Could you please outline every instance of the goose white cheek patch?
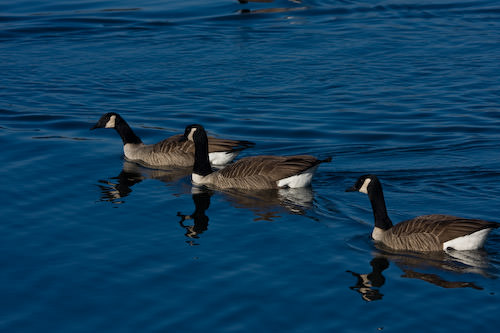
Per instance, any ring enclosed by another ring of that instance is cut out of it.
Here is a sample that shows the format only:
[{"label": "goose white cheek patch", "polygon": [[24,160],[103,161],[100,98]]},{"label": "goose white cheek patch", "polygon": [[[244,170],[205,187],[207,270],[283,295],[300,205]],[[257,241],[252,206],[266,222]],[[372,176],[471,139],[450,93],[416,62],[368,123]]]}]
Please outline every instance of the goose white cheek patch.
[{"label": "goose white cheek patch", "polygon": [[114,115],[112,115],[108,121],[105,126],[105,128],[114,128],[115,126],[116,116]]},{"label": "goose white cheek patch", "polygon": [[188,135],[188,140],[193,141],[194,141],[193,138],[194,133],[196,130],[196,128],[192,128],[189,134]]},{"label": "goose white cheek patch", "polygon": [[359,190],[359,192],[363,193],[368,194],[368,188],[367,190],[369,183],[370,185],[371,180],[370,178],[366,178],[363,184]]}]

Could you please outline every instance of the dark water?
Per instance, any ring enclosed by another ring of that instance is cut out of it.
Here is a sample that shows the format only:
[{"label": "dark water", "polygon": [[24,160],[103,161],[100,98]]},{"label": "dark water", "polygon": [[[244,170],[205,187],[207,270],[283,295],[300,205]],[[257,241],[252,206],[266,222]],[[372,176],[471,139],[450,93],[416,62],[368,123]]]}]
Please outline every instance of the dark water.
[{"label": "dark water", "polygon": [[[438,256],[398,255],[377,250],[369,238],[373,221],[367,196],[343,191],[362,173],[376,173],[383,181],[389,213],[395,222],[426,213],[442,213],[500,221],[500,6],[497,1],[287,1],[241,4],[235,1],[196,1],[22,1],[0,2],[0,159],[1,195],[0,252],[0,330],[7,332],[175,332],[182,331],[235,332],[275,331],[308,332],[494,331],[500,323],[500,233],[492,233],[483,250]],[[334,159],[320,167],[310,189],[269,193],[195,192],[185,173],[147,169],[123,161],[121,140],[113,130],[88,131],[103,113],[113,111],[121,113],[147,144],[182,131],[186,123],[201,123],[214,135],[254,141],[256,146],[242,155],[306,153]],[[372,284],[363,284],[361,274],[367,274]],[[192,213],[194,220],[181,218]]]}]

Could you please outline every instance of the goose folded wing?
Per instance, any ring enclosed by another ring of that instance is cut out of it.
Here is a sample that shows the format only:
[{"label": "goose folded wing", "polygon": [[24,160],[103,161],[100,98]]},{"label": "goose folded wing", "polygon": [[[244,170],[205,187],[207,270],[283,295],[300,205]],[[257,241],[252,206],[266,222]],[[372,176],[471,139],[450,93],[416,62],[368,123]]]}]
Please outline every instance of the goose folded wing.
[{"label": "goose folded wing", "polygon": [[153,153],[172,153],[174,152],[179,153],[187,153],[194,154],[194,144],[191,142],[186,140],[182,134],[178,134],[170,137],[159,142],[153,145]]},{"label": "goose folded wing", "polygon": [[[153,151],[156,153],[160,152],[163,153],[169,153],[175,151],[181,151],[187,153],[194,153],[194,144],[186,139],[183,134],[177,134],[161,141],[153,145]],[[212,137],[208,137],[209,151],[210,153],[215,152],[225,152],[242,150],[250,147],[254,145],[254,143],[247,141],[238,140],[222,139]]]},{"label": "goose folded wing", "polygon": [[289,177],[302,172],[318,164],[319,162],[315,157],[307,155],[285,156],[271,156],[263,155],[261,156],[257,156],[244,158],[225,168],[219,171],[221,176],[229,178],[243,178],[253,176],[262,176],[274,181]]},{"label": "goose folded wing", "polygon": [[438,238],[439,242],[443,243],[456,238],[468,235],[480,230],[488,228],[496,228],[500,226],[498,223],[486,221],[478,219],[469,219],[446,215],[433,214],[422,216],[396,224],[392,229],[392,233],[396,236],[403,237],[412,234],[426,234],[433,235]]},{"label": "goose folded wing", "polygon": [[223,139],[211,137],[208,137],[209,152],[222,152],[237,151],[245,149],[254,146],[254,143],[247,141],[237,140]]}]

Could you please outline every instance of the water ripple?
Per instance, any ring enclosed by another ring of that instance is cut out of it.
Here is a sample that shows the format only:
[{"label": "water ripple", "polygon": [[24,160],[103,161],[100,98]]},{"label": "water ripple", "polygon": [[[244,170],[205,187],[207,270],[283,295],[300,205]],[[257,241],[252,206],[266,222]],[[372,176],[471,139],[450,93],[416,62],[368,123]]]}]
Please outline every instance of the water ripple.
[{"label": "water ripple", "polygon": [[[498,108],[500,11],[497,1],[443,1],[385,0],[374,2],[343,0],[240,2],[229,0],[145,1],[139,7],[130,1],[68,1],[0,3],[0,70],[2,77],[0,108],[1,176],[2,180],[0,242],[2,273],[0,280],[3,303],[0,330],[7,331],[222,331],[237,330],[324,331],[427,330],[431,327],[463,327],[463,331],[484,331],[496,326],[500,244],[498,232],[492,233],[483,252],[469,253],[463,258],[390,255],[377,249],[370,239],[373,215],[365,195],[344,192],[361,174],[376,173],[383,182],[389,213],[395,222],[427,213],[442,213],[498,221],[500,162],[498,150],[500,119]],[[104,112],[120,112],[146,144],[182,131],[188,123],[202,123],[212,135],[257,142],[241,156],[305,153],[334,160],[319,167],[311,187],[302,191],[274,191],[267,193],[213,192],[198,196],[189,179],[190,170],[152,170],[124,163],[122,141],[114,130],[88,131]],[[417,317],[401,317],[401,313],[424,313]],[[362,284],[369,274],[376,286]],[[365,304],[374,295],[378,304]],[[435,311],[419,311],[431,305]]]},{"label": "water ripple", "polygon": [[[363,6],[357,3],[321,2],[304,1],[295,3],[288,1],[276,1],[268,3],[249,3],[243,5],[219,2],[201,7],[196,3],[197,10],[193,10],[193,5],[188,2],[155,8],[155,6],[112,8],[102,8],[94,3],[78,2],[66,6],[56,5],[41,5],[37,7],[21,6],[14,8],[4,6],[4,13],[0,19],[5,25],[1,32],[1,38],[25,38],[30,35],[52,37],[62,35],[99,35],[117,31],[152,30],[164,29],[177,24],[199,24],[203,22],[238,21],[251,19],[252,23],[275,17],[275,15],[293,15],[296,19],[300,17],[309,20],[333,20],[349,19],[362,17],[372,20],[376,18],[381,19],[440,18],[444,15],[467,20],[484,19],[489,20],[499,19],[500,8],[494,3],[488,1],[476,2],[454,2],[422,4],[409,3],[405,4],[390,3],[371,6]],[[23,8],[23,13],[16,12],[16,8]]]}]

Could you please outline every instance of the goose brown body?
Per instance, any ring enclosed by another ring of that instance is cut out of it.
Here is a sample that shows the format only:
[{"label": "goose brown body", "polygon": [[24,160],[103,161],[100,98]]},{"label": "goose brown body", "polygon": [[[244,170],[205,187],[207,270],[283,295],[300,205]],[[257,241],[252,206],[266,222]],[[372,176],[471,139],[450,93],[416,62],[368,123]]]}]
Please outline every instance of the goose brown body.
[{"label": "goose brown body", "polygon": [[500,227],[500,223],[485,220],[464,218],[448,215],[435,214],[419,216],[394,225],[388,216],[381,184],[376,175],[363,175],[357,180],[356,184],[345,191],[357,191],[368,194],[372,207],[375,226],[371,237],[381,244],[394,250],[411,251],[440,251],[452,248],[459,250],[471,250],[481,248],[489,232],[493,229]]},{"label": "goose brown body", "polygon": [[315,168],[321,161],[310,155],[280,156],[261,155],[263,156],[246,157],[235,162],[216,172],[210,174],[204,177],[203,183],[212,185],[221,188],[260,189],[268,189],[279,188],[278,182],[282,180],[307,171],[314,172],[310,168]]},{"label": "goose brown body", "polygon": [[425,248],[425,251],[437,251],[446,250],[443,248],[445,243],[464,236],[470,235],[481,230],[489,229],[499,227],[498,223],[476,219],[469,219],[457,217],[449,215],[433,214],[421,216],[401,222],[384,232],[378,241],[396,250],[412,250],[421,251]]}]

